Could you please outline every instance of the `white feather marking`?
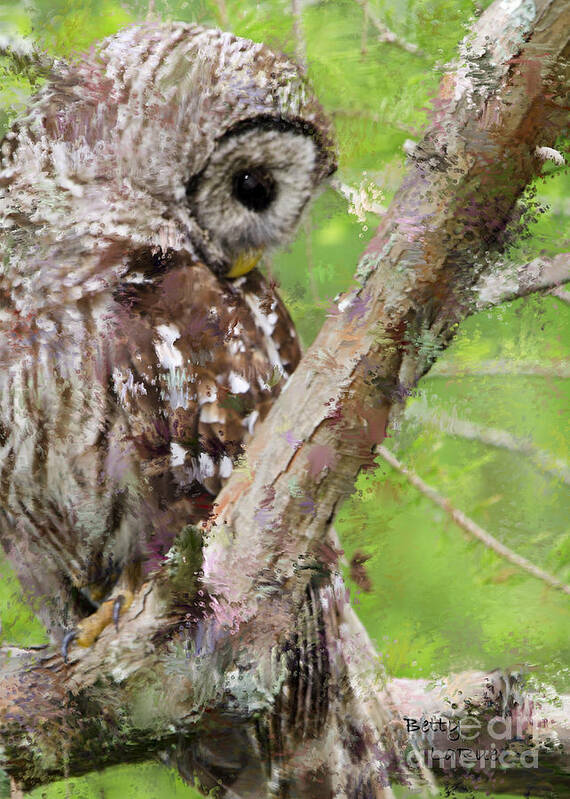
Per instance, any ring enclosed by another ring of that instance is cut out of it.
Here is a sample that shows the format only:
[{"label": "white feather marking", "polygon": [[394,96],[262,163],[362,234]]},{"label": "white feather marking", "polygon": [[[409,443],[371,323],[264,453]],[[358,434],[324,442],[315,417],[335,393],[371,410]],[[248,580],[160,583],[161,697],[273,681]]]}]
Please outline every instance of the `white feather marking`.
[{"label": "white feather marking", "polygon": [[200,405],[212,403],[216,402],[218,397],[217,390],[214,384],[207,382],[209,383],[203,384],[198,384],[197,388],[198,392],[199,402]]},{"label": "white feather marking", "polygon": [[245,393],[250,390],[250,385],[248,381],[242,376],[233,371],[230,371],[228,379],[230,391],[235,394]]},{"label": "white feather marking", "polygon": [[252,312],[255,321],[258,327],[263,331],[266,336],[271,337],[274,331],[278,318],[277,314],[273,310],[275,303],[273,305],[271,314],[266,314],[262,311],[259,298],[255,295],[250,293],[245,294],[245,299]]},{"label": "white feather marking", "polygon": [[226,479],[230,477],[233,470],[232,460],[227,456],[223,456],[220,461],[218,469],[219,475],[222,479]]},{"label": "white feather marking", "polygon": [[207,424],[220,423],[225,423],[226,419],[225,410],[216,405],[211,403],[206,403],[200,412],[200,421]]},{"label": "white feather marking", "polygon": [[255,425],[259,417],[259,411],[255,410],[247,416],[242,420],[242,425],[247,428],[249,434],[251,435],[253,434]]},{"label": "white feather marking", "polygon": [[[251,310],[255,321],[258,327],[263,331],[265,348],[271,364],[275,369],[275,367],[284,375],[288,375],[280,358],[275,342],[272,337],[278,317],[276,313],[272,310],[269,315],[262,312],[260,305],[260,300],[255,294],[244,294],[247,303]],[[269,386],[264,382],[260,382],[258,378],[258,381],[262,390],[269,390]],[[277,303],[273,303],[272,308],[273,309]]]},{"label": "white feather marking", "polygon": [[131,370],[127,370],[126,375],[116,367],[113,371],[113,387],[115,392],[119,397],[122,404],[126,406],[128,393],[136,396],[137,394],[146,395],[147,393],[144,383],[136,383],[133,374]]},{"label": "white feather marking", "polygon": [[185,462],[186,455],[186,451],[184,447],[179,444],[175,442],[171,442],[170,447],[170,462],[172,467],[182,466]]},{"label": "white feather marking", "polygon": [[160,364],[165,368],[174,369],[183,365],[183,357],[179,350],[174,346],[174,342],[180,337],[180,333],[178,329],[175,325],[157,325],[156,330],[162,340],[161,342],[154,341],[155,350],[159,359]]},{"label": "white feather marking", "polygon": [[215,465],[213,460],[209,454],[205,453],[200,453],[199,458],[199,464],[200,474],[201,478],[208,478],[214,476],[215,470]]},{"label": "white feather marking", "polygon": [[246,348],[242,340],[230,340],[228,350],[229,348],[230,355],[234,356],[240,352],[245,352]]},{"label": "white feather marking", "polygon": [[137,284],[141,284],[149,283],[153,282],[142,273],[138,272],[131,272],[126,275],[123,279],[123,283]]}]

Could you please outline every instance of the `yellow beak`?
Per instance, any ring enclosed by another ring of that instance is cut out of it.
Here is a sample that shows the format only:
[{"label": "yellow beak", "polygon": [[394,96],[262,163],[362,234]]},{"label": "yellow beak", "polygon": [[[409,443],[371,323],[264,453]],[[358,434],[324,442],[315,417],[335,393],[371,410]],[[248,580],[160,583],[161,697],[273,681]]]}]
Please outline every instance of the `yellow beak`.
[{"label": "yellow beak", "polygon": [[229,278],[236,278],[246,274],[252,270],[256,266],[262,255],[263,251],[260,249],[247,251],[237,256],[233,263],[231,268],[225,276]]}]

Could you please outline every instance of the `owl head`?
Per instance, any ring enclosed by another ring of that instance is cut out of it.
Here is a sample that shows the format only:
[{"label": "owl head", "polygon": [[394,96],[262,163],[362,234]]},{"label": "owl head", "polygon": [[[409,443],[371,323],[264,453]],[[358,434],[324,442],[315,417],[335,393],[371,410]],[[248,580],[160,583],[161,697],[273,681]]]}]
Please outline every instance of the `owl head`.
[{"label": "owl head", "polygon": [[35,287],[36,296],[67,290],[76,296],[119,277],[127,267],[124,253],[138,246],[187,252],[223,277],[234,277],[251,269],[265,250],[284,243],[292,235],[305,205],[335,166],[330,127],[304,76],[292,62],[262,46],[227,33],[180,23],[148,24],[127,27],[76,62],[55,65],[49,81],[2,143],[0,174],[0,235],[19,238],[18,254],[27,236],[37,256],[10,260],[9,268],[27,279],[11,283]]}]

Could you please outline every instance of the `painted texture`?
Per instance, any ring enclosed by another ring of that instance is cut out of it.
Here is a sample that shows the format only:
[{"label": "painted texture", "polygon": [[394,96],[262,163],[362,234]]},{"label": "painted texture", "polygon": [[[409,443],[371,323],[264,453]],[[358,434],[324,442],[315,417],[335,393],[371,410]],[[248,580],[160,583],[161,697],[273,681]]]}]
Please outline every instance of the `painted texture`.
[{"label": "painted texture", "polygon": [[[538,664],[538,679],[554,680],[561,690],[566,686],[568,611],[563,599],[510,569],[461,534],[383,465],[376,474],[360,478],[357,494],[343,507],[339,529],[349,558],[357,549],[372,557],[366,563],[371,594],[353,585],[353,599],[392,674],[407,676],[437,675],[468,666],[492,667],[516,662]],[[377,181],[387,202],[402,176],[402,145],[421,121],[418,114],[439,79],[433,64],[451,55],[471,8],[469,4],[382,5],[384,19],[427,51],[424,60],[377,41],[369,32],[366,57],[361,55],[362,14],[355,4],[332,3],[305,7],[303,17],[309,67],[324,102],[334,113],[340,145],[342,179],[357,186],[364,179]],[[468,322],[445,359],[459,373],[455,376],[427,376],[418,387],[416,405],[526,437],[557,458],[567,458],[565,407],[568,399],[567,379],[556,375],[568,358],[568,304],[549,297],[520,301],[512,307],[483,313]],[[447,434],[414,418],[413,402],[400,434],[387,443],[459,506],[511,547],[568,581],[567,486],[521,457]],[[377,223],[371,215],[360,222],[346,213],[346,204],[331,192],[322,197],[291,253],[277,256],[274,268],[306,344],[314,337],[335,293],[349,285],[356,256]],[[568,248],[567,178],[558,176],[538,184],[539,197],[552,200],[553,210],[532,228],[533,237],[520,244],[512,256],[524,261],[543,250],[551,253]],[[250,9],[228,5],[229,22],[237,33],[292,46],[290,17],[281,5]],[[96,7],[66,12],[46,29],[47,40],[65,47],[85,43],[85,20],[96,20]],[[12,642],[36,635],[14,610],[15,591],[7,617],[2,614],[4,638]],[[523,375],[476,375],[479,363],[503,359]],[[171,5],[168,10],[175,17],[218,21],[208,6],[181,9]],[[550,376],[523,374],[528,362],[552,367]]]}]

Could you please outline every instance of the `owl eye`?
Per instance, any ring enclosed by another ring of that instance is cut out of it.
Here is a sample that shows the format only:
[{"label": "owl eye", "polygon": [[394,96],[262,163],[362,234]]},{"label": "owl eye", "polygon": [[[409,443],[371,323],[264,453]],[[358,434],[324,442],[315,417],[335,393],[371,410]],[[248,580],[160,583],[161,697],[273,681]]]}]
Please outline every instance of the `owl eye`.
[{"label": "owl eye", "polygon": [[261,212],[267,209],[274,199],[276,195],[276,183],[273,177],[269,171],[263,167],[254,167],[249,169],[241,170],[235,173],[232,180],[232,192],[234,197],[247,208],[252,211]]}]

